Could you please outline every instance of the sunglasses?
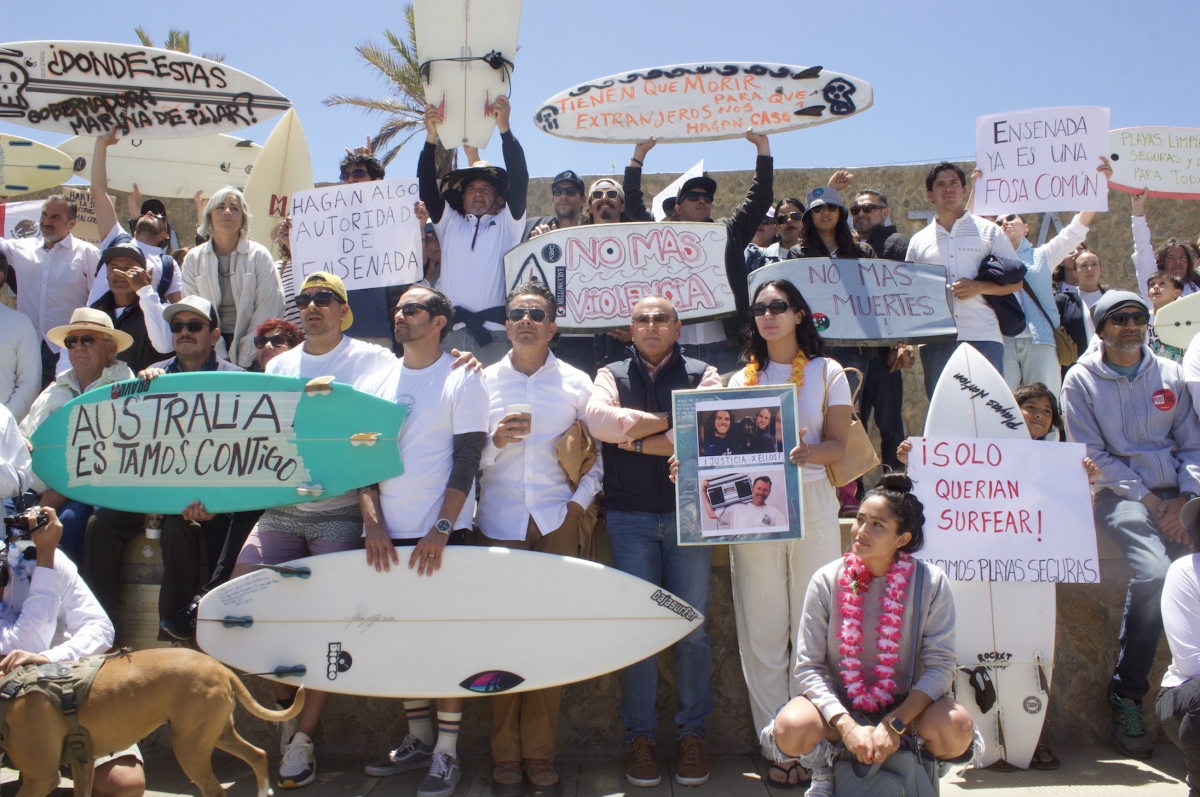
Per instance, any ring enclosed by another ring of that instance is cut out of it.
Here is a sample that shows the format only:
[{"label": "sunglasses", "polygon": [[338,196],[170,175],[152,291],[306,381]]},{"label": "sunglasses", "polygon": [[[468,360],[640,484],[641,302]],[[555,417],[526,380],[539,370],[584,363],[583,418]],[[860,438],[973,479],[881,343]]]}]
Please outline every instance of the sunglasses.
[{"label": "sunglasses", "polygon": [[547,317],[547,313],[544,309],[538,308],[512,308],[507,313],[507,319],[512,322],[519,322],[527,316],[535,323],[542,323]]},{"label": "sunglasses", "polygon": [[597,200],[606,198],[609,199],[618,199],[621,193],[615,189],[608,189],[606,190],[596,190],[591,193],[591,200]]},{"label": "sunglasses", "polygon": [[316,291],[316,294],[303,293],[295,297],[294,301],[298,308],[303,309],[307,308],[310,304],[314,304],[319,308],[323,308],[327,307],[336,299],[341,303],[341,300],[334,292],[327,290]]},{"label": "sunglasses", "polygon": [[859,215],[861,213],[870,213],[879,210],[884,209],[885,206],[868,203],[856,204],[850,208],[850,213],[855,216]]},{"label": "sunglasses", "polygon": [[399,314],[406,318],[412,317],[423,311],[430,312],[430,308],[426,305],[414,302],[410,302],[403,305],[392,308],[391,314],[394,317]]},{"label": "sunglasses", "polygon": [[268,336],[255,336],[254,341],[255,347],[259,349],[264,348],[269,342],[275,348],[279,348],[287,344],[287,339],[285,335],[279,334]]},{"label": "sunglasses", "polygon": [[1001,216],[997,217],[996,224],[1002,224],[1016,221],[1021,217],[1017,214],[1010,214],[1006,216]]},{"label": "sunglasses", "polygon": [[815,213],[829,212],[836,213],[841,209],[838,205],[831,204],[823,204],[811,209]]},{"label": "sunglasses", "polygon": [[633,316],[632,320],[634,326],[640,329],[644,329],[650,326],[663,327],[671,323],[675,320],[670,314],[658,312],[660,313],[644,313]]},{"label": "sunglasses", "polygon": [[750,306],[749,311],[752,316],[757,317],[763,316],[768,312],[776,316],[781,315],[789,310],[796,309],[785,301],[781,300],[776,300],[769,303],[756,303]]},{"label": "sunglasses", "polygon": [[1135,326],[1144,326],[1148,325],[1150,318],[1149,313],[1116,313],[1108,316],[1105,320],[1113,323],[1118,327],[1124,327],[1132,320]]},{"label": "sunglasses", "polygon": [[207,327],[212,326],[209,323],[197,320],[189,321],[172,321],[170,324],[170,329],[173,334],[178,334],[185,330],[193,334],[197,334],[203,331]]},{"label": "sunglasses", "polygon": [[64,338],[63,345],[69,350],[74,349],[77,345],[81,345],[85,349],[90,349],[96,344],[97,338],[89,334],[84,336],[71,336]]},{"label": "sunglasses", "polygon": [[706,192],[696,191],[689,191],[682,197],[683,201],[690,201],[694,202],[701,201],[711,204],[714,198],[714,194]]},{"label": "sunglasses", "polygon": [[552,195],[556,197],[566,195],[564,196],[574,197],[580,195],[582,192],[577,187],[571,186],[565,186],[561,187],[552,187]]},{"label": "sunglasses", "polygon": [[799,211],[795,211],[785,214],[780,214],[775,217],[775,224],[780,225],[790,222],[797,222],[801,221],[803,217],[803,213]]},{"label": "sunglasses", "polygon": [[367,170],[363,168],[355,168],[344,175],[343,179],[349,177],[360,178],[370,176]]}]

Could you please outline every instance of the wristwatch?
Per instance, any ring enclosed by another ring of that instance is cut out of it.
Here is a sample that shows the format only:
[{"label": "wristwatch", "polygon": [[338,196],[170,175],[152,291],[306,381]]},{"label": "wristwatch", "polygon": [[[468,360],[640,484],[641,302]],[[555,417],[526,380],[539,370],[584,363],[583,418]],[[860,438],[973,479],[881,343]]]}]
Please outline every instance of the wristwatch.
[{"label": "wristwatch", "polygon": [[886,713],[883,718],[884,723],[899,736],[903,736],[906,728],[906,724],[890,713]]},{"label": "wristwatch", "polygon": [[634,449],[635,453],[639,454],[643,454],[643,442],[640,438],[634,442]]},{"label": "wristwatch", "polygon": [[440,533],[444,535],[449,536],[453,530],[453,524],[448,518],[440,518],[435,525],[435,529]]}]

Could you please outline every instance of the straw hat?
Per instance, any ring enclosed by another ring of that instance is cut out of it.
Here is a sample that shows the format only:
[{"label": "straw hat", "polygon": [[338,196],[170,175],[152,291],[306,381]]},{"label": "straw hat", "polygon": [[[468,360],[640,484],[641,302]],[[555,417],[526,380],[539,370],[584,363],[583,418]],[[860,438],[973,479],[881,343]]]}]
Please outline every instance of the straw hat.
[{"label": "straw hat", "polygon": [[46,338],[54,345],[65,348],[64,340],[71,332],[88,332],[105,334],[117,344],[117,352],[122,352],[131,347],[135,340],[126,332],[114,329],[112,320],[106,313],[100,310],[84,307],[73,311],[69,324],[50,329],[46,334]]}]

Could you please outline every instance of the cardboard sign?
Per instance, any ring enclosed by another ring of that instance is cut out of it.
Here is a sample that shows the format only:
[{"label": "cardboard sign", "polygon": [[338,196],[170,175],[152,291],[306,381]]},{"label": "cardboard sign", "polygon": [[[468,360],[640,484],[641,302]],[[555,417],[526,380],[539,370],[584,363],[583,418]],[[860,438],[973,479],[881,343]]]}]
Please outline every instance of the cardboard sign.
[{"label": "cardboard sign", "polygon": [[1114,173],[1110,185],[1118,190],[1140,194],[1143,189],[1149,189],[1151,196],[1184,199],[1200,199],[1200,128],[1138,127],[1111,131],[1109,135],[1109,157]]},{"label": "cardboard sign", "polygon": [[874,259],[844,259],[811,258],[780,261],[755,270],[749,277],[751,297],[759,285],[770,280],[785,279],[797,287],[811,308],[818,331],[826,341],[851,345],[886,345],[909,341],[930,342],[955,339],[958,333],[946,299],[946,272],[943,266]]},{"label": "cardboard sign", "polygon": [[292,228],[290,239],[294,260],[293,291],[297,293],[307,275],[321,271],[340,277],[348,290],[407,284],[421,280],[423,261],[423,231],[412,207],[418,198],[418,182],[414,177],[338,185],[298,192],[293,195],[291,204]]},{"label": "cardboard sign", "polygon": [[[0,204],[0,233],[5,238],[15,239],[30,238],[42,238],[39,223],[44,200],[34,200]],[[71,234],[81,240],[99,247],[100,241],[100,233],[97,226],[94,200],[90,191],[64,185],[58,192],[76,202],[78,207],[77,222]]]},{"label": "cardboard sign", "polygon": [[654,223],[587,225],[552,231],[521,244],[505,254],[505,278],[510,289],[530,280],[546,283],[557,296],[559,331],[586,332],[629,326],[632,307],[642,298],[655,293],[671,299],[683,321],[691,321],[724,317],[735,312],[734,296],[729,285],[724,262],[726,227],[713,223]]},{"label": "cardboard sign", "polygon": [[666,221],[667,215],[663,207],[663,202],[668,198],[676,197],[680,188],[687,180],[704,175],[704,163],[703,159],[681,175],[660,192],[653,197],[651,208],[655,221]]},{"label": "cardboard sign", "polygon": [[1061,107],[1010,112],[978,117],[976,124],[976,161],[983,174],[975,189],[974,209],[975,215],[992,216],[1013,213],[1060,211],[1107,211],[1107,186],[1105,177],[1095,170],[1101,165],[1100,157],[1108,154],[1109,109],[1096,107]]},{"label": "cardboard sign", "polygon": [[1084,465],[1085,445],[1039,441],[913,437],[908,470],[914,482],[914,493],[924,505],[924,546],[917,556],[942,568],[953,581],[989,581],[1098,583],[1100,574],[1090,490]]}]

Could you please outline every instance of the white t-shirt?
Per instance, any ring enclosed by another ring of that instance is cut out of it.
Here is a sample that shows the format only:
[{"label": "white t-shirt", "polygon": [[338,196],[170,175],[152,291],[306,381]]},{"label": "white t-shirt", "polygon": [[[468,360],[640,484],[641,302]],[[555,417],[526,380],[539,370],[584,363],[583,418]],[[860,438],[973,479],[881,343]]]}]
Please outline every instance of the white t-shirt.
[{"label": "white t-shirt", "polygon": [[[809,360],[805,369],[803,385],[797,396],[798,424],[801,430],[808,429],[803,440],[811,446],[823,441],[823,425],[822,402],[825,397],[824,378],[828,383],[828,407],[851,405],[851,392],[843,368],[835,361],[824,356]],[[792,365],[770,362],[764,372],[759,374],[758,385],[778,385],[790,383]],[[805,464],[802,471],[802,481],[807,482],[827,479],[824,465]],[[745,387],[745,370],[741,369],[735,372],[729,381],[728,387]],[[784,446],[784,452],[790,451],[793,445],[787,442]]]},{"label": "white t-shirt", "polygon": [[777,508],[768,504],[761,506],[755,506],[751,503],[739,503],[724,509],[717,509],[719,524],[732,529],[750,529],[756,527],[765,527],[788,526],[787,517]]},{"label": "white t-shirt", "polygon": [[[343,335],[342,341],[331,351],[321,355],[308,354],[301,345],[279,355],[267,363],[266,374],[313,379],[322,376],[332,376],[336,381],[358,389],[368,379],[381,373],[396,363],[396,357],[389,351],[379,346]],[[296,505],[298,511],[327,511],[357,504],[357,491],[351,491],[341,495]]]},{"label": "white t-shirt", "polygon": [[[489,394],[482,375],[466,367],[451,369],[453,358],[445,352],[432,366],[418,370],[406,368],[402,359],[363,388],[366,392],[406,406],[408,410],[398,441],[404,473],[380,483],[380,497],[384,526],[392,539],[409,539],[422,537],[432,529],[438,517],[453,464],[454,435],[488,431]],[[454,524],[455,529],[470,528],[475,506],[475,488],[472,484],[462,511]]]},{"label": "white t-shirt", "polygon": [[[508,207],[502,208],[499,213],[479,218],[459,213],[447,204],[441,218],[435,225],[442,251],[442,270],[438,282],[440,291],[446,295],[454,306],[477,312],[504,305],[505,290],[503,255],[519,243],[524,232],[526,216],[514,219]],[[504,331],[504,325],[486,321],[486,329]]]},{"label": "white t-shirt", "polygon": [[1163,626],[1172,655],[1172,660],[1165,674],[1161,686],[1166,687],[1180,686],[1186,681],[1200,677],[1200,553],[1179,558],[1171,564],[1166,575],[1162,592],[1161,603]]}]

